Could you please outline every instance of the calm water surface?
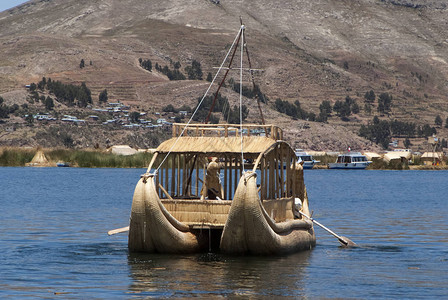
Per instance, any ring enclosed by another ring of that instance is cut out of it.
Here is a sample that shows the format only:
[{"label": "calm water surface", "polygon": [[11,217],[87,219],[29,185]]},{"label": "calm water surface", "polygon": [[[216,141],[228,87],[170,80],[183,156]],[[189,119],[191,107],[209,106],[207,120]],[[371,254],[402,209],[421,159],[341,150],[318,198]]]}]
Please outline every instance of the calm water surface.
[{"label": "calm water surface", "polygon": [[218,254],[180,255],[130,255],[127,250],[127,234],[107,236],[108,230],[128,225],[133,189],[144,169],[17,168],[0,168],[0,298],[101,299],[191,297],[216,298],[275,298],[279,297],[317,299],[325,298],[364,299],[370,298],[421,299],[448,298],[448,171],[370,171],[306,170],[305,176],[311,207],[317,220],[359,244],[359,248],[348,249],[340,248],[337,240],[316,227],[317,247],[311,251],[280,257],[231,257]]}]

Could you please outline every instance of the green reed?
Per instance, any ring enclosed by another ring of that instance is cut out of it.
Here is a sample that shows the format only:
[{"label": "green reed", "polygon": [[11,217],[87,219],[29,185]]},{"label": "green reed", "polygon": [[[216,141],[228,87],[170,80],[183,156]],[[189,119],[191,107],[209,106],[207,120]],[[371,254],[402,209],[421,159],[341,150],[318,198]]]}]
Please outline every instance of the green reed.
[{"label": "green reed", "polygon": [[36,152],[34,149],[30,149],[10,148],[6,148],[4,149],[0,149],[0,166],[25,166],[25,164],[31,161],[34,156]]},{"label": "green reed", "polygon": [[[137,153],[133,155],[126,156],[113,154],[109,152],[94,150],[55,149],[50,150],[44,150],[44,153],[50,163],[55,164],[60,161],[68,163],[72,166],[76,167],[95,168],[144,168],[148,166],[153,154],[149,153]],[[31,161],[37,151],[36,149],[8,148],[6,149],[0,150],[0,166],[24,166]]]}]

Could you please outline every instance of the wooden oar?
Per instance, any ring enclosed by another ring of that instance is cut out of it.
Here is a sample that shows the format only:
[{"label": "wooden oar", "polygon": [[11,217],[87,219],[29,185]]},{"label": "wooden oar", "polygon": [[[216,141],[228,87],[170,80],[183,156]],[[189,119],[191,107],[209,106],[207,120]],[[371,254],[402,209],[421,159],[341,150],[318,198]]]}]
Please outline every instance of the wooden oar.
[{"label": "wooden oar", "polygon": [[328,228],[317,221],[316,220],[300,211],[299,212],[299,213],[307,218],[317,225],[319,226],[337,238],[343,247],[351,247],[358,246],[354,242],[347,238],[342,236],[340,236]]},{"label": "wooden oar", "polygon": [[108,235],[112,235],[120,233],[129,231],[129,226],[121,228],[120,228],[108,231]]}]

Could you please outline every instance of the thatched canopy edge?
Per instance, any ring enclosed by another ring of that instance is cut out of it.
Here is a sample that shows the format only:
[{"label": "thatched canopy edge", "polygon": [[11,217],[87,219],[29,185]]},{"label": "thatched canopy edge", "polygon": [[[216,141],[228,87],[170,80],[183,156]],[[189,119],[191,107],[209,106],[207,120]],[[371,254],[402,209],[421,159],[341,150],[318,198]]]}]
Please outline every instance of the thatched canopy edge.
[{"label": "thatched canopy edge", "polygon": [[[157,153],[167,153],[170,151],[174,153],[241,153],[241,137],[180,137],[176,143],[177,138],[173,138],[166,141],[159,145],[157,149]],[[277,142],[270,138],[258,136],[245,136],[243,139],[243,149],[244,153],[260,153],[264,152]]]}]

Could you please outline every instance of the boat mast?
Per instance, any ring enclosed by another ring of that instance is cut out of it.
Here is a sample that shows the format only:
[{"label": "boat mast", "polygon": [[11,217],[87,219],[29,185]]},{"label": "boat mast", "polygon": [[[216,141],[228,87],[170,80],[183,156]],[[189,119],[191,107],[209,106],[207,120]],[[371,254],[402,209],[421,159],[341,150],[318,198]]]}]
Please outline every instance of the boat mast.
[{"label": "boat mast", "polygon": [[240,30],[236,44],[232,55],[227,69],[222,80],[219,85],[217,90],[215,93],[213,101],[207,116],[204,122],[204,124],[207,124],[208,122],[217,100],[218,94],[221,88],[224,83],[228,73],[230,71],[233,60],[240,41],[242,34],[243,29],[240,29]]},{"label": "boat mast", "polygon": [[[246,43],[244,46],[248,60],[249,68],[251,79],[252,84],[254,92],[256,90],[256,86],[254,76],[251,62],[249,52],[247,45]],[[257,103],[259,111],[261,117],[262,125],[265,125],[265,122],[261,107],[260,103],[259,94],[257,93],[256,92],[255,96]],[[244,42],[246,40],[245,36],[245,32],[244,29],[242,33],[243,34],[243,38]],[[240,16],[240,22],[242,26],[243,24],[242,19]]]},{"label": "boat mast", "polygon": [[241,27],[241,31],[242,41],[240,48],[241,48],[240,61],[240,91],[239,95],[240,113],[240,127],[241,147],[241,162],[242,174],[244,171],[244,160],[243,139],[243,127],[242,106],[242,90],[243,80],[242,82],[243,74],[243,64],[244,44],[245,41],[244,36],[245,27],[242,23]]},{"label": "boat mast", "polygon": [[[203,124],[208,124],[211,114],[212,113],[217,100],[218,94],[226,79],[228,73],[231,69],[232,63],[241,38],[243,39],[242,47],[244,48],[247,56],[249,67],[249,71],[254,92],[257,88],[255,81],[254,75],[250,58],[249,51],[247,45],[245,41],[246,37],[245,36],[245,27],[243,24],[241,16],[240,18],[241,28],[238,37],[237,41],[228,66],[225,73],[223,78],[220,83],[216,92],[213,99],[212,104],[205,120]],[[264,115],[263,114],[258,93],[255,96],[257,104],[261,118],[262,125],[265,125]],[[240,93],[242,93],[242,80],[240,83]],[[243,50],[241,54],[241,60],[243,55]],[[242,109],[240,106],[240,111]]]}]

